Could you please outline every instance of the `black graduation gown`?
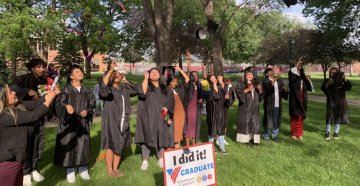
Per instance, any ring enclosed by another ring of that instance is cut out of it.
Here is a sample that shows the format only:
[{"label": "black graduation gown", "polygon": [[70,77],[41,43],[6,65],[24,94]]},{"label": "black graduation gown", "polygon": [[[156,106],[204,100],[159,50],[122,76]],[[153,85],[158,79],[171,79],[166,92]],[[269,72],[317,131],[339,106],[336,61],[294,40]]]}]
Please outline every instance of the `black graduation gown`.
[{"label": "black graduation gown", "polygon": [[129,122],[131,110],[131,102],[130,97],[137,95],[137,92],[135,88],[127,84],[123,85],[118,89],[114,88],[115,87],[105,86],[101,81],[99,95],[100,99],[104,100],[104,108],[102,114],[102,120],[101,143],[101,148],[105,149],[109,148],[114,152],[120,154],[124,148],[129,146],[131,143],[130,126]]},{"label": "black graduation gown", "polygon": [[22,163],[26,163],[28,152],[29,136],[27,136],[27,127],[35,124],[34,122],[45,115],[48,109],[44,104],[45,99],[43,97],[36,100],[29,101],[25,101],[21,103],[26,109],[26,111],[23,111],[17,108],[14,108],[16,115],[16,119],[11,115],[7,109],[2,110],[0,113],[0,162],[7,161],[16,161]]},{"label": "black graduation gown", "polygon": [[[263,127],[266,129],[270,129],[274,128],[273,117],[273,110],[275,106],[275,90],[274,86],[269,78],[265,78],[262,83],[263,91],[263,96],[264,100],[263,105],[264,110],[263,123]],[[279,116],[280,120],[279,121],[279,126],[281,122],[282,105],[282,101],[283,97],[286,101],[288,98],[288,92],[283,89],[284,84],[282,80],[281,79],[277,79],[278,88],[279,94]]]},{"label": "black graduation gown", "polygon": [[220,136],[225,135],[225,130],[227,126],[228,118],[228,111],[229,107],[233,104],[234,100],[233,88],[229,90],[230,99],[226,100],[225,98],[226,92],[227,94],[228,85],[226,84],[223,89],[222,87],[218,85],[218,93],[217,93],[212,89],[209,95],[206,100],[207,114],[207,118],[206,118],[208,129],[208,136],[213,136],[214,138],[217,134],[218,135]]},{"label": "black graduation gown", "polygon": [[[90,131],[89,124],[91,120],[95,106],[95,97],[92,91],[81,85],[80,93],[76,88],[69,84],[64,87],[64,88],[58,96],[56,100],[56,110],[59,120],[55,149],[54,160],[55,165],[67,167],[78,166],[86,164],[89,162],[89,158],[90,152],[89,153],[90,141]],[[66,105],[68,104],[74,107],[74,114],[68,114],[66,110]],[[87,110],[87,116],[84,118],[79,115],[82,110]]]},{"label": "black graduation gown", "polygon": [[[27,134],[29,138],[28,143],[28,147],[27,151],[28,155],[28,159],[24,165],[24,174],[28,174],[32,172],[36,168],[38,160],[42,158],[43,151],[44,147],[44,117],[40,117],[36,122],[35,120],[33,125],[27,125]],[[21,101],[32,100],[33,98],[28,95],[30,89],[38,92],[38,85],[45,85],[47,82],[45,78],[41,77],[35,77],[32,73],[28,73],[28,74],[17,76],[14,81],[21,91],[17,92]]]},{"label": "black graduation gown", "polygon": [[[195,91],[197,91],[197,100],[199,101],[202,97],[203,92],[201,87],[200,82],[196,82],[195,86],[193,83],[189,83],[189,86],[186,95],[185,99],[185,103],[186,107],[188,106],[191,100],[194,95]],[[201,112],[203,104],[203,102],[199,103],[198,101],[197,107],[197,112],[196,114],[197,118],[196,123],[196,141],[199,141],[200,137],[201,123]],[[187,123],[186,121],[186,124],[184,128],[184,131],[186,131]],[[195,88],[196,86],[196,90]]]},{"label": "black graduation gown", "polygon": [[260,119],[259,104],[261,100],[261,95],[256,88],[254,92],[254,97],[253,97],[251,92],[245,93],[247,94],[244,93],[245,85],[243,82],[239,82],[236,87],[235,90],[236,95],[239,100],[238,110],[237,129],[237,141],[242,143],[246,143],[250,140],[254,138],[257,138],[259,143],[260,139]]},{"label": "black graduation gown", "polygon": [[348,107],[346,97],[345,91],[350,91],[352,87],[352,85],[350,81],[349,80],[345,82],[340,86],[337,87],[335,84],[326,87],[326,85],[329,80],[330,79],[326,79],[323,83],[321,88],[327,98],[327,102],[326,119],[327,124],[335,123],[336,124],[344,124],[349,123]]},{"label": "black graduation gown", "polygon": [[45,78],[41,77],[38,78],[33,75],[32,73],[29,73],[24,75],[18,76],[16,77],[14,83],[15,81],[15,84],[22,88],[25,88],[24,93],[26,93],[23,98],[22,101],[25,100],[31,100],[32,98],[27,94],[30,89],[34,90],[34,91],[38,92],[38,86],[40,85],[44,85],[48,82],[47,81]]},{"label": "black graduation gown", "polygon": [[[288,74],[289,84],[289,115],[292,117],[303,116],[305,120],[307,108],[307,91],[311,91],[312,90],[310,81],[306,78],[305,74],[303,69],[300,70],[300,74],[293,73],[291,69],[290,70]],[[301,93],[301,79],[303,82],[303,90],[302,90],[304,98],[303,102],[301,102],[301,97],[300,99]]]},{"label": "black graduation gown", "polygon": [[165,123],[161,114],[163,106],[164,107],[168,108],[168,112],[172,115],[174,110],[174,103],[175,105],[174,96],[172,90],[168,88],[166,90],[167,94],[165,94],[158,88],[154,88],[152,91],[149,86],[148,91],[144,96],[144,94],[141,86],[138,86],[138,94],[139,98],[137,108],[138,108],[137,117],[137,122],[135,134],[135,144],[144,144],[150,147],[154,147],[167,148],[174,146],[174,129],[173,125],[169,125]]}]

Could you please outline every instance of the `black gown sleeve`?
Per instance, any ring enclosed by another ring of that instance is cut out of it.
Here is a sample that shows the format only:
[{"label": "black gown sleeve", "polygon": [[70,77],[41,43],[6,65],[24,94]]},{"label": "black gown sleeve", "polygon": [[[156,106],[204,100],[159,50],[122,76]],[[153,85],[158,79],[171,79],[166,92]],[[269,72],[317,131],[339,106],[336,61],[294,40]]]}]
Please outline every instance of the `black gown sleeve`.
[{"label": "black gown sleeve", "polygon": [[327,96],[329,96],[330,93],[329,92],[326,86],[326,85],[328,81],[328,79],[324,80],[324,82],[322,84],[321,89],[323,93]]},{"label": "black gown sleeve", "polygon": [[341,88],[342,91],[350,91],[352,88],[352,83],[348,80],[346,81],[345,82]]},{"label": "black gown sleeve", "polygon": [[[41,105],[32,111],[23,111],[17,110],[13,113],[15,113],[15,118],[10,115],[10,113],[6,113],[7,117],[2,119],[3,126],[9,127],[26,125],[30,123],[32,123],[37,120],[44,116],[47,113],[48,109],[44,104]],[[16,123],[15,121],[16,119]]]},{"label": "black gown sleeve", "polygon": [[40,99],[26,101],[20,102],[25,106],[26,110],[31,111],[37,108],[42,105],[45,101],[45,97],[43,96],[39,98]]},{"label": "black gown sleeve", "polygon": [[235,90],[236,96],[239,100],[239,104],[242,104],[246,102],[246,99],[244,91],[244,84],[240,82],[239,82],[236,87]]}]

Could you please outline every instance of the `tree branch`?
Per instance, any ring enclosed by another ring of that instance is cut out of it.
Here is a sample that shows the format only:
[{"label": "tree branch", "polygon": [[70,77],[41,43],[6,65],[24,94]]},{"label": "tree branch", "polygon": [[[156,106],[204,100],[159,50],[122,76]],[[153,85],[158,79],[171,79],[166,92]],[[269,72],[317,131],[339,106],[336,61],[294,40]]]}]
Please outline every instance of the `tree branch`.
[{"label": "tree branch", "polygon": [[153,36],[151,37],[155,37],[156,33],[155,22],[154,17],[154,13],[151,2],[150,0],[142,0],[145,13],[145,18],[147,23],[149,27],[150,33]]},{"label": "tree branch", "polygon": [[171,30],[172,23],[174,11],[174,0],[166,0],[165,9],[165,13],[164,18],[165,26],[168,32],[172,31]]}]

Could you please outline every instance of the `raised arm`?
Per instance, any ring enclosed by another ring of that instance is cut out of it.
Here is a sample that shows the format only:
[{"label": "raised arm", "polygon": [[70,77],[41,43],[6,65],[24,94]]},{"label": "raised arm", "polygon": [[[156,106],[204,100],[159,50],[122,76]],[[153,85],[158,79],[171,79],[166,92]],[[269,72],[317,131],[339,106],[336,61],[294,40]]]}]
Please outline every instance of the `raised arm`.
[{"label": "raised arm", "polygon": [[106,87],[109,83],[114,70],[114,69],[117,65],[114,61],[112,64],[111,62],[110,68],[106,75],[104,76],[103,81],[103,82]]},{"label": "raised arm", "polygon": [[144,79],[142,83],[143,92],[144,96],[147,92],[148,88],[148,86],[149,72],[148,71],[144,71]]},{"label": "raised arm", "polygon": [[183,76],[186,83],[189,83],[190,79],[187,73],[186,73],[178,66],[176,66],[175,69],[180,72],[182,76]]}]

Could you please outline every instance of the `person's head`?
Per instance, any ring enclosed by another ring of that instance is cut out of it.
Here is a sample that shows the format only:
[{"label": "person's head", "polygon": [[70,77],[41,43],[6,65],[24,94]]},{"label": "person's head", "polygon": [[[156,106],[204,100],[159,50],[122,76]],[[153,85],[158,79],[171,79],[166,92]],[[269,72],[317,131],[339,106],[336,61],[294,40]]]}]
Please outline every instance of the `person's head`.
[{"label": "person's head", "polygon": [[150,90],[154,90],[156,86],[156,84],[157,82],[161,90],[164,94],[167,94],[166,87],[167,89],[166,83],[163,76],[160,75],[160,70],[156,68],[153,68],[149,70],[149,76],[148,83]]},{"label": "person's head", "polygon": [[12,90],[10,89],[8,85],[2,85],[4,86],[0,86],[0,111],[1,113],[3,109],[7,107],[11,107],[15,106],[18,102],[18,98],[16,97],[16,93]]},{"label": "person's head", "polygon": [[253,81],[254,79],[253,71],[251,67],[247,67],[249,68],[244,69],[244,82],[246,82]]},{"label": "person's head", "polygon": [[159,69],[155,68],[153,68],[149,70],[149,81],[153,82],[160,81],[160,73]]},{"label": "person's head", "polygon": [[74,81],[78,81],[82,82],[83,78],[84,78],[84,74],[85,74],[83,70],[79,65],[74,64],[70,66],[68,72],[68,81],[66,82],[70,83]]},{"label": "person's head", "polygon": [[171,76],[170,74],[167,80],[167,86],[168,86],[173,89],[177,87],[178,83],[178,77],[173,74]]},{"label": "person's head", "polygon": [[113,75],[112,73],[111,82],[113,84],[119,84],[122,80],[124,78],[124,74],[123,74],[118,71],[114,71]]},{"label": "person's head", "polygon": [[194,82],[197,82],[199,78],[198,76],[198,72],[196,71],[191,71],[190,76],[190,80]]},{"label": "person's head", "polygon": [[211,84],[215,81],[217,81],[217,79],[215,75],[213,74],[209,74],[208,77],[209,84],[210,82]]},{"label": "person's head", "polygon": [[46,64],[47,65],[45,61],[41,59],[37,58],[33,59],[32,59],[27,63],[25,65],[27,68],[34,76],[39,77],[43,76],[43,74],[46,68]]},{"label": "person's head", "polygon": [[329,78],[332,78],[334,74],[338,72],[340,70],[336,67],[331,67],[329,70]]},{"label": "person's head", "polygon": [[266,70],[265,68],[264,74],[265,72],[265,76],[269,78],[273,78],[274,76],[274,70],[271,68],[267,68]]}]

